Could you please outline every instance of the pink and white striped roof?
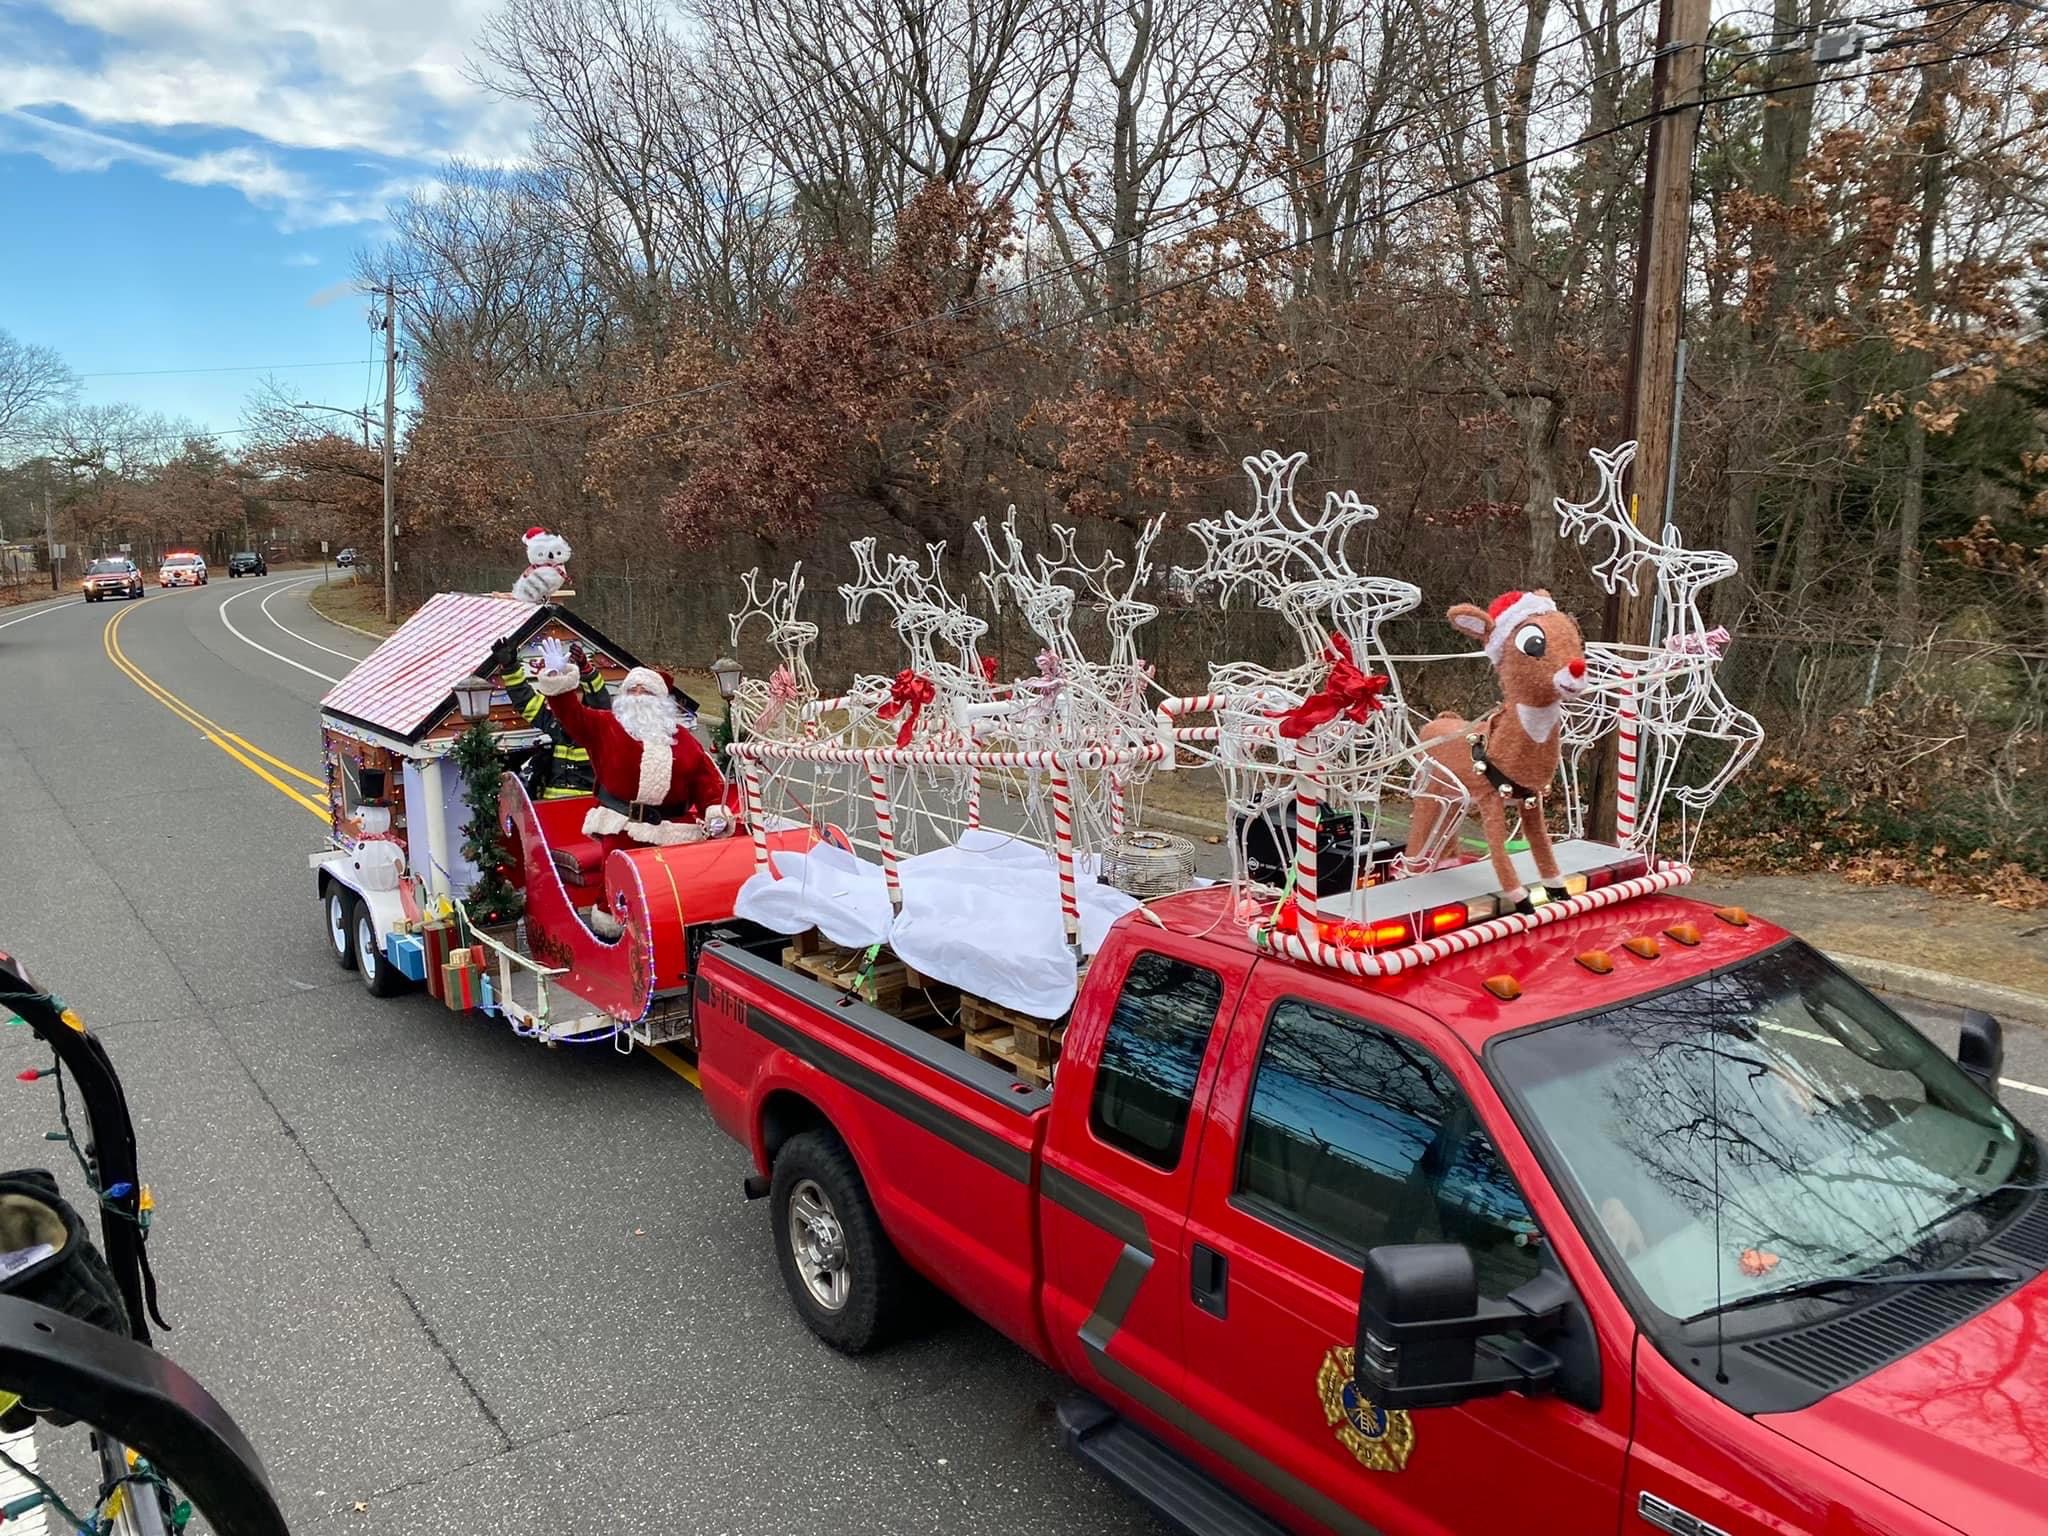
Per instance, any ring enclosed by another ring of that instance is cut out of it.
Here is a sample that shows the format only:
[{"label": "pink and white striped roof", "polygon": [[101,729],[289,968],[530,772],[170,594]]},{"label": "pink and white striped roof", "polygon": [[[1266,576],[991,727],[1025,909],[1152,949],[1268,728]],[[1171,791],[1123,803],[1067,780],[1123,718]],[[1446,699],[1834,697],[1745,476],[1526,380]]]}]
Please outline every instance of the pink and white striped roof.
[{"label": "pink and white striped roof", "polygon": [[446,593],[434,596],[321,699],[321,708],[408,739],[439,716],[457,682],[478,671],[497,642],[529,624],[540,611],[532,604],[513,598]]}]

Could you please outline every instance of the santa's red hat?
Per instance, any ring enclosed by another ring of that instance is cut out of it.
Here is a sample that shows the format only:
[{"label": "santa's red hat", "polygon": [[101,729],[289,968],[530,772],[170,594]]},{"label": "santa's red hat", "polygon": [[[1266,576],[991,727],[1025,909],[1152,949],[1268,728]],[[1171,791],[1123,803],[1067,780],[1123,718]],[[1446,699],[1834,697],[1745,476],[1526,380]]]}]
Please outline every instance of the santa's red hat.
[{"label": "santa's red hat", "polygon": [[1491,626],[1484,644],[1485,653],[1496,666],[1502,659],[1505,647],[1515,628],[1528,619],[1557,611],[1554,601],[1544,592],[1509,591],[1500,595],[1489,605],[1488,615]]}]

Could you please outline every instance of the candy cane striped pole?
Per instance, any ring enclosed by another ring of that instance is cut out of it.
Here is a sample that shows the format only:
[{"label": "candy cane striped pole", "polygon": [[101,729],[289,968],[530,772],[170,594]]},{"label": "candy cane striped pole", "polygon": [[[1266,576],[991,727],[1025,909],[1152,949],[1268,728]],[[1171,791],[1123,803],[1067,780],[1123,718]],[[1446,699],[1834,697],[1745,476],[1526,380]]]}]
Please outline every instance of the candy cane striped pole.
[{"label": "candy cane striped pole", "polygon": [[966,804],[966,828],[970,830],[977,829],[980,825],[981,770],[978,766],[971,769],[969,774]]},{"label": "candy cane striped pole", "polygon": [[770,868],[769,847],[763,802],[761,771],[754,763],[746,763],[742,774],[748,822],[753,849],[754,863],[757,872]]},{"label": "candy cane striped pole", "polygon": [[1060,896],[1065,931],[1069,945],[1078,949],[1080,936],[1074,857],[1072,807],[1069,783],[1065,769],[1055,769],[1050,776]]},{"label": "candy cane striped pole", "polygon": [[1639,810],[1638,797],[1640,731],[1635,670],[1624,666],[1621,670],[1622,689],[1618,709],[1616,802],[1615,829],[1617,842],[1627,846],[1636,831]]},{"label": "candy cane striped pole", "polygon": [[1120,773],[1112,772],[1109,776],[1109,813],[1110,831],[1113,837],[1120,838],[1124,835],[1126,820],[1126,789],[1123,777]]},{"label": "candy cane striped pole", "polygon": [[1318,915],[1317,877],[1319,860],[1319,814],[1322,795],[1318,763],[1304,753],[1296,780],[1296,804],[1297,812],[1294,899],[1299,916],[1312,924]]},{"label": "candy cane striped pole", "polygon": [[876,822],[878,840],[882,851],[886,888],[893,911],[901,909],[901,888],[893,826],[893,811],[886,772],[881,767],[871,767],[868,774]]}]

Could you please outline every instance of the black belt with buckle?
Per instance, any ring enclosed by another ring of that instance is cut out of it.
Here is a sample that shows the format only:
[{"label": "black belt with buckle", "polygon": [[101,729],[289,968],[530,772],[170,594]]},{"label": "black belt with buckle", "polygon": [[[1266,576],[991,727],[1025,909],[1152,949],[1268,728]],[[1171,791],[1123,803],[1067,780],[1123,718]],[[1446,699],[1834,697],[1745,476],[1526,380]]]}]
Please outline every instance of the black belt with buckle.
[{"label": "black belt with buckle", "polygon": [[595,796],[601,805],[625,816],[630,823],[655,824],[688,819],[692,808],[686,803],[657,806],[635,801],[629,802],[598,788]]}]

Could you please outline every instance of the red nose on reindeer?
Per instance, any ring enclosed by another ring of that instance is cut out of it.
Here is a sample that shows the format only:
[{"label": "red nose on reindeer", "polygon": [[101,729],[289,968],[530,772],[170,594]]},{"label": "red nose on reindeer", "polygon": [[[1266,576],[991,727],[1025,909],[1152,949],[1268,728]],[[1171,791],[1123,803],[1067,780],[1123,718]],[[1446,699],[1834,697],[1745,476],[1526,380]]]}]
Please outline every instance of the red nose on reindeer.
[{"label": "red nose on reindeer", "polygon": [[1573,678],[1581,678],[1586,672],[1586,661],[1581,657],[1574,657],[1567,664],[1567,669]]}]

